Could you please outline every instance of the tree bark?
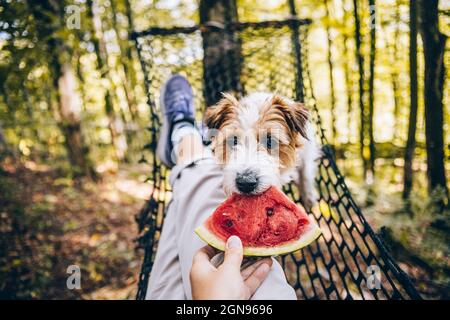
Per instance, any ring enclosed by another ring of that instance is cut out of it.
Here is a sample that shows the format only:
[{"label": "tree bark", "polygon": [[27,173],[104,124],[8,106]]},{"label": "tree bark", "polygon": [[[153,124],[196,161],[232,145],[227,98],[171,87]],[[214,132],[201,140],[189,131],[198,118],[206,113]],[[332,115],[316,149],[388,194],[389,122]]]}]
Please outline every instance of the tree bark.
[{"label": "tree bark", "polygon": [[39,131],[36,126],[33,125],[34,121],[33,111],[34,109],[32,103],[32,99],[29,92],[27,85],[24,82],[22,91],[23,95],[23,99],[27,115],[31,124],[30,126],[29,126],[33,136],[40,142],[41,141],[39,133]]},{"label": "tree bark", "polygon": [[81,54],[79,54],[75,57],[76,63],[76,74],[79,80],[79,90],[81,95],[82,107],[83,111],[85,111],[87,107],[87,103],[85,89],[84,83],[85,85],[85,79],[83,73],[81,59]]},{"label": "tree bark", "polygon": [[[129,38],[132,32],[135,30],[132,9],[129,0],[124,0],[125,10],[125,14],[127,18],[128,24],[127,28],[128,34],[128,39],[126,47],[127,67],[126,72],[128,72],[130,79],[130,83],[133,93],[136,89],[138,82],[135,69],[133,63],[137,57],[136,58],[136,53],[135,49],[134,44]],[[136,94],[135,97],[136,99]],[[136,102],[137,105],[137,101]]]},{"label": "tree bark", "polygon": [[[351,14],[344,9],[344,13],[343,26],[344,30],[343,35],[343,65],[345,80],[345,84],[347,96],[347,122],[348,134],[347,139],[349,144],[351,141],[351,129],[350,131],[352,120],[351,115],[353,107],[353,87],[351,77],[351,72],[349,64],[350,59],[348,43],[349,39],[349,35],[347,33],[346,28],[346,24]],[[343,5],[345,4],[344,0]]]},{"label": "tree bark", "polygon": [[200,24],[213,24],[219,28],[216,30],[208,30],[202,34],[203,38],[204,60],[203,58],[204,76],[204,90],[205,102],[207,106],[214,104],[221,98],[221,92],[241,93],[242,89],[240,81],[240,70],[241,48],[240,40],[236,34],[226,29],[227,23],[238,21],[236,0],[200,0]]},{"label": "tree bark", "polygon": [[102,40],[102,32],[101,19],[95,14],[94,1],[92,0],[87,0],[87,14],[91,24],[92,40],[97,58],[97,65],[102,78],[106,80],[107,84],[105,95],[105,111],[109,120],[108,126],[111,136],[112,143],[115,152],[116,160],[120,161],[124,159],[127,148],[127,141],[123,134],[124,126],[122,120],[116,116],[114,108],[113,99],[114,90],[112,90],[113,84],[109,73],[108,58],[105,44]]},{"label": "tree bark", "polygon": [[374,105],[375,101],[374,90],[375,70],[376,48],[376,11],[375,0],[369,0],[370,22],[370,46],[369,69],[369,86],[368,90],[369,96],[369,102],[368,125],[369,147],[370,154],[369,157],[369,168],[373,177],[375,170],[375,158],[376,154],[374,136]]},{"label": "tree bark", "polygon": [[129,42],[122,39],[119,24],[117,20],[117,15],[118,9],[115,0],[110,0],[112,15],[112,26],[115,31],[120,51],[119,54],[120,58],[120,62],[123,80],[123,87],[127,101],[128,107],[131,117],[134,121],[136,119],[137,107],[136,97],[134,92],[135,88],[131,82],[131,71],[129,68],[129,64],[128,57],[125,53],[127,49],[126,47],[129,46]]},{"label": "tree bark", "polygon": [[364,83],[365,79],[364,66],[364,59],[361,50],[361,27],[358,10],[358,0],[353,0],[353,4],[355,24],[355,42],[356,48],[355,48],[359,79],[358,81],[359,89],[359,98],[360,120],[360,154],[363,164],[363,169],[364,177],[366,176],[367,168],[367,162],[365,154],[365,117],[364,94]]},{"label": "tree bark", "polygon": [[76,89],[76,80],[70,60],[71,53],[63,38],[58,34],[65,24],[63,3],[52,1],[44,0],[37,3],[29,1],[27,4],[33,14],[35,20],[38,25],[38,35],[41,41],[46,41],[50,56],[49,66],[52,74],[53,84],[57,97],[57,101],[56,120],[65,138],[65,144],[69,160],[75,175],[82,175],[94,178],[95,172],[88,158],[88,148],[84,141],[81,125],[81,108],[79,98]]},{"label": "tree bark", "polygon": [[328,6],[328,0],[324,0],[324,3],[326,15],[326,22],[327,44],[327,58],[329,73],[330,90],[331,104],[331,117],[332,139],[334,146],[336,143],[337,132],[336,127],[336,102],[335,89],[333,73],[332,49],[332,42],[330,24],[330,12]]},{"label": "tree bark", "polygon": [[427,152],[427,173],[429,185],[428,186],[431,195],[435,189],[440,188],[448,195],[444,163],[444,139],[443,134],[444,114],[442,98],[445,73],[444,56],[446,40],[446,36],[439,31],[438,10],[438,0],[419,0],[419,13],[420,31],[423,43],[425,64],[424,91],[425,119],[426,146]]},{"label": "tree bark", "polygon": [[55,86],[57,89],[58,104],[59,110],[58,110],[60,121],[59,126],[65,137],[65,143],[70,162],[76,174],[82,174],[94,178],[95,176],[94,171],[91,166],[88,159],[88,149],[85,145],[81,127],[81,107],[79,98],[76,89],[76,81],[72,66],[69,62],[65,62],[62,66],[54,61],[54,69],[59,71],[55,81]]},{"label": "tree bark", "polygon": [[417,0],[410,0],[410,19],[409,23],[410,27],[410,40],[409,56],[410,94],[410,107],[407,142],[405,147],[404,164],[404,186],[402,195],[404,199],[409,198],[413,184],[413,174],[412,165],[414,156],[416,141],[417,116],[418,106],[418,93],[417,64]]},{"label": "tree bark", "polygon": [[[394,130],[393,141],[395,142],[398,136],[399,127],[400,99],[400,94],[399,89],[400,85],[399,77],[399,73],[397,63],[391,66],[391,78],[393,94],[394,102],[394,120],[395,118],[394,126]],[[396,6],[394,19],[395,29],[393,38],[392,49],[392,56],[394,62],[398,61],[398,45],[400,33],[400,6],[397,0],[395,3]]]},{"label": "tree bark", "polygon": [[4,156],[9,155],[15,156],[14,155],[12,151],[12,150],[5,137],[3,130],[2,122],[0,120],[0,161],[2,160]]},{"label": "tree bark", "polygon": [[[302,58],[301,51],[300,36],[299,27],[297,23],[294,22],[290,24],[291,34],[291,44],[294,56],[295,74],[295,97],[296,101],[304,102],[303,74],[302,73]],[[297,10],[295,0],[289,0],[288,3],[290,15],[293,17],[297,17]]]}]

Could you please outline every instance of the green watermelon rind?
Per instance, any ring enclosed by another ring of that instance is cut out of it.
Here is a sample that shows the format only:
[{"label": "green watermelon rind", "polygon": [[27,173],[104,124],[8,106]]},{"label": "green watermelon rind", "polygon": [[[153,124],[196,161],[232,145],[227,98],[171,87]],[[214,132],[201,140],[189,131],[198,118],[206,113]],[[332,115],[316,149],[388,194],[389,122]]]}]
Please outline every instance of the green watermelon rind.
[{"label": "green watermelon rind", "polygon": [[[256,256],[260,257],[265,256],[272,256],[288,254],[307,246],[317,239],[322,233],[320,228],[309,218],[310,225],[309,229],[301,235],[299,239],[288,242],[277,246],[269,247],[254,247],[244,246],[244,256]],[[217,249],[223,251],[225,250],[225,241],[214,234],[203,224],[195,229],[195,233],[205,242]]]}]

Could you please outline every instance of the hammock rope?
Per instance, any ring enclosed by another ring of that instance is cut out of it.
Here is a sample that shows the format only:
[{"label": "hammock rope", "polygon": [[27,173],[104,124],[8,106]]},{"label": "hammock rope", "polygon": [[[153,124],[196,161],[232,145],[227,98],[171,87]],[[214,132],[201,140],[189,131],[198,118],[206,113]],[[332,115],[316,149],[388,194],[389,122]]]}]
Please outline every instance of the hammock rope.
[{"label": "hammock rope", "polygon": [[[219,91],[227,91],[231,87],[237,88],[236,94],[243,95],[249,92],[260,91],[273,92],[302,101],[310,108],[323,149],[323,156],[320,160],[317,187],[320,194],[319,206],[311,212],[324,234],[311,245],[301,250],[279,258],[289,282],[296,290],[299,299],[421,299],[419,295],[409,279],[392,258],[383,244],[370,226],[352,197],[334,158],[332,147],[328,144],[312,88],[309,63],[308,40],[310,20],[291,17],[287,20],[244,23],[231,23],[224,28],[213,24],[178,28],[151,28],[145,31],[133,33],[143,72],[150,113],[150,141],[145,147],[145,151],[141,161],[153,166],[148,179],[151,185],[150,197],[137,217],[140,232],[139,243],[145,252],[139,279],[137,299],[145,299],[147,285],[164,220],[165,210],[171,196],[167,170],[155,156],[157,136],[160,127],[159,108],[159,89],[170,74],[179,73],[187,77],[192,85],[196,98],[197,116],[201,117],[206,101],[213,101]],[[214,32],[227,36],[231,34],[238,39],[239,55],[234,52],[223,54],[218,69],[204,70],[204,49],[202,40],[206,33]],[[285,193],[298,203],[302,203],[296,185],[288,184],[284,188]],[[230,74],[238,64],[240,74]],[[214,83],[205,83],[205,79],[214,79]]]}]

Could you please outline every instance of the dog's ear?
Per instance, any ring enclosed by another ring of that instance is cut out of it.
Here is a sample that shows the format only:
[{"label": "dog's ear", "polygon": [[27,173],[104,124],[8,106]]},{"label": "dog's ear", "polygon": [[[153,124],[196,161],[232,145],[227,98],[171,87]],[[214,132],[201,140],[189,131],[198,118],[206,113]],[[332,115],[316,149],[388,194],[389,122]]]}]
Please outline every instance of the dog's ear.
[{"label": "dog's ear", "polygon": [[307,140],[308,138],[306,128],[307,123],[309,119],[309,112],[303,103],[291,101],[280,96],[276,95],[272,99],[272,105],[279,109],[283,114],[285,118],[286,122],[291,130],[298,133]]},{"label": "dog's ear", "polygon": [[236,114],[236,108],[239,104],[236,98],[230,94],[227,93],[223,93],[223,98],[216,104],[207,108],[205,112],[204,122],[208,128],[213,129],[219,129],[226,124],[226,122],[232,119]]}]

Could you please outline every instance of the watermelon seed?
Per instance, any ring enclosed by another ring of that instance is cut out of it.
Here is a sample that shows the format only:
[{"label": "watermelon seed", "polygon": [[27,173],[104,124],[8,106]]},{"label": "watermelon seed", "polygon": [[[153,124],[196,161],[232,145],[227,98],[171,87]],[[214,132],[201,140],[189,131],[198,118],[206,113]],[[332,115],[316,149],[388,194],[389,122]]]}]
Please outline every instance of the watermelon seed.
[{"label": "watermelon seed", "polygon": [[274,214],[273,209],[274,208],[268,208],[266,212],[267,216],[272,216]]}]

